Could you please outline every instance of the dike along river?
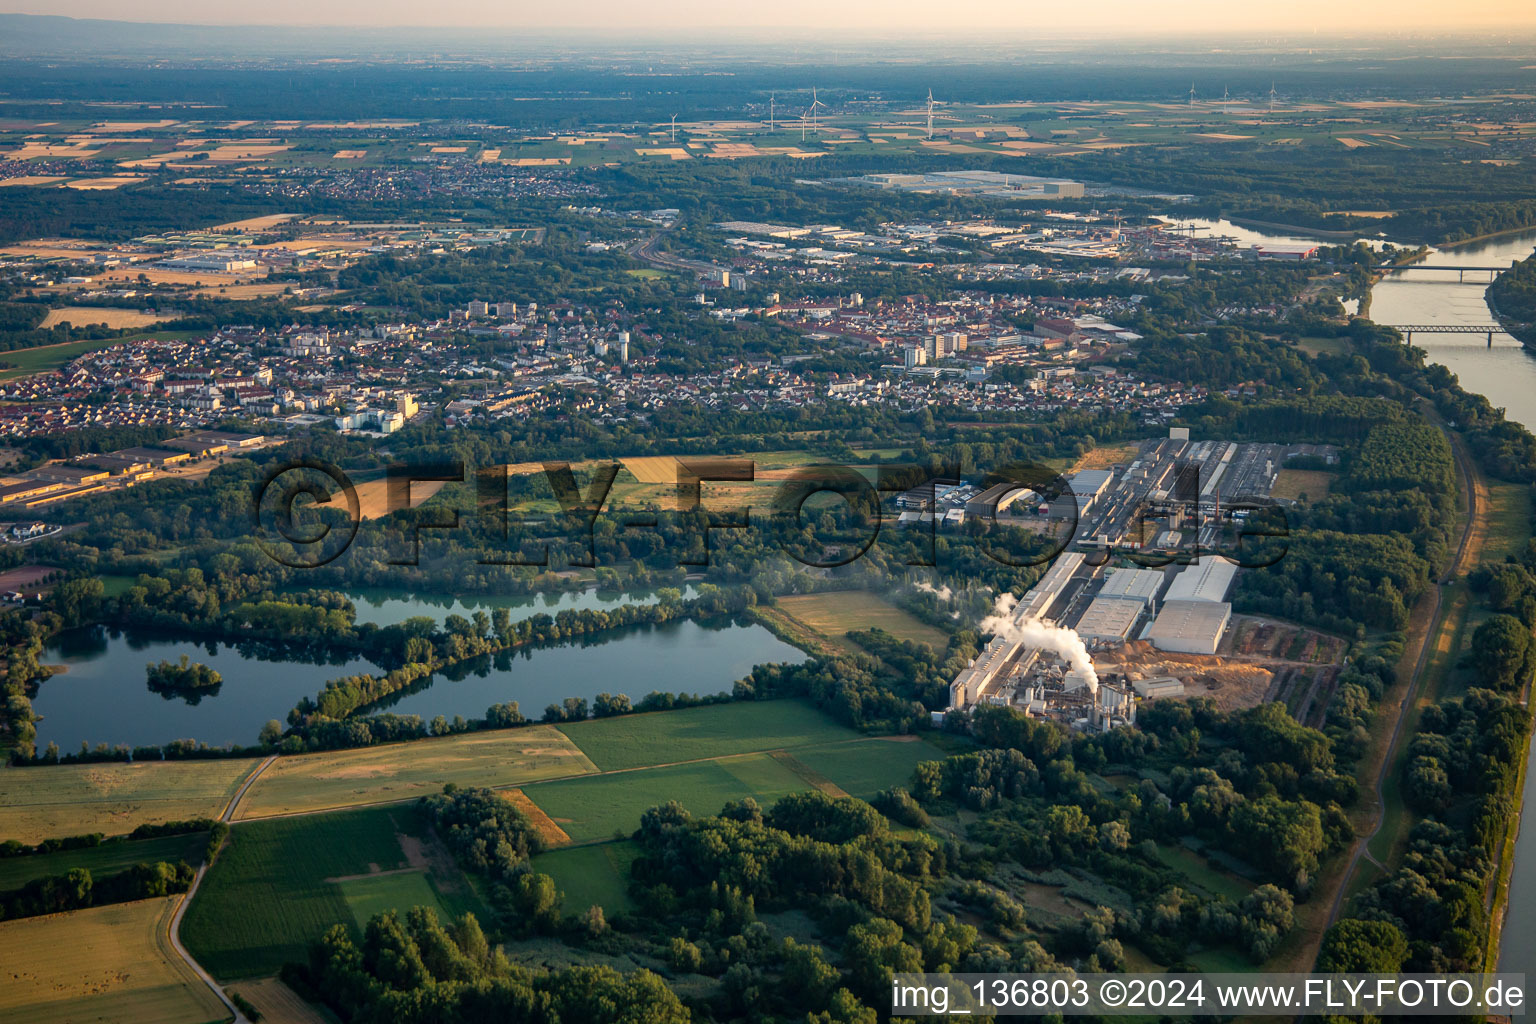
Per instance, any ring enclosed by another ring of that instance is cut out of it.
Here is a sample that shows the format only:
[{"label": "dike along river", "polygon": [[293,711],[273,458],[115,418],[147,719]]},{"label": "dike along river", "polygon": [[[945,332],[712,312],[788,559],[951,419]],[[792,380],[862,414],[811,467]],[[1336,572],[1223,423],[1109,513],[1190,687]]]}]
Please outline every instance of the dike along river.
[{"label": "dike along river", "polygon": [[[1507,333],[1494,333],[1491,347],[1485,335],[1414,333],[1412,344],[1425,350],[1430,361],[1444,365],[1457,375],[1464,389],[1485,395],[1495,406],[1504,408],[1507,417],[1536,432],[1536,355]],[[1368,311],[1372,320],[1387,325],[1424,324],[1490,324],[1496,322],[1485,300],[1488,275],[1467,272],[1467,283],[1459,283],[1454,272],[1410,271],[1389,274],[1372,289]],[[1536,772],[1527,771],[1522,801],[1521,834],[1516,847],[1510,891],[1500,945],[1498,970],[1536,975],[1536,929],[1531,923],[1536,914]],[[1536,242],[1536,230],[1434,252],[1424,261],[1439,266],[1503,266],[1531,255]]]},{"label": "dike along river", "polygon": [[[1411,344],[1426,351],[1429,360],[1451,369],[1466,390],[1486,396],[1494,406],[1503,408],[1508,418],[1536,432],[1536,354],[1506,333],[1495,332],[1491,346],[1485,334],[1438,335],[1430,332],[1414,332]],[[1371,319],[1383,325],[1486,325],[1497,322],[1485,299],[1489,274],[1468,272],[1462,282],[1454,271],[1408,270],[1388,274],[1372,288],[1366,311]],[[1536,770],[1528,770],[1523,794],[1522,829],[1515,853],[1507,911],[1500,944],[1499,971],[1536,974],[1536,844]],[[1536,231],[1526,231],[1428,253],[1423,262],[1439,266],[1504,266],[1531,256],[1536,245]],[[1233,238],[1240,246],[1264,242],[1293,242],[1299,239],[1240,227],[1227,222],[1193,221],[1204,230]],[[1535,737],[1531,753],[1536,760]]]},{"label": "dike along river", "polygon": [[[62,633],[38,660],[66,670],[41,684],[34,702],[39,749],[52,740],[65,753],[78,751],[82,742],[155,746],[186,737],[214,745],[254,743],[264,722],[282,720],[302,697],[316,694],[329,679],[381,670],[361,657],[346,657],[321,664],[301,660],[265,645],[199,641],[158,633],[121,633],[97,627]],[[654,690],[708,694],[727,691],[757,663],[804,661],[804,654],[755,623],[677,621],[654,627],[638,627],[554,646],[479,658],[433,675],[429,684],[400,696],[383,710],[404,714],[480,717],[491,704],[517,700],[526,716],[538,718],[546,706],[571,696],[591,699],[599,692],[624,693],[637,700]],[[146,683],[146,664],[163,660],[176,661],[182,654],[219,672],[224,680],[218,690],[192,702],[151,692]],[[413,615],[443,616],[476,610],[394,598],[374,599],[367,609],[359,598],[359,621],[392,622]],[[571,607],[599,607],[595,595],[571,594],[552,604],[541,599],[514,611],[514,618]]]}]

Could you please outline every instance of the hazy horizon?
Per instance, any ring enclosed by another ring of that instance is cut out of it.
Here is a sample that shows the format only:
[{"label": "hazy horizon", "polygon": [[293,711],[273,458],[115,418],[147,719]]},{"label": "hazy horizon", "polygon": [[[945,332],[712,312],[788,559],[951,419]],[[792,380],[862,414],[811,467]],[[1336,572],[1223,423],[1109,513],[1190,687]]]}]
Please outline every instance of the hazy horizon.
[{"label": "hazy horizon", "polygon": [[[751,8],[685,0],[662,0],[641,6],[612,0],[571,0],[558,6],[500,5],[478,0],[441,0],[433,6],[431,23],[421,21],[421,5],[398,0],[269,0],[258,8],[242,6],[216,7],[189,0],[156,0],[129,5],[101,0],[37,0],[0,2],[0,13],[190,26],[340,29],[463,29],[585,33],[597,36],[620,31],[723,35],[766,28],[799,35],[818,29],[859,29],[872,36],[930,33],[953,35],[991,33],[1086,37],[1269,34],[1326,38],[1342,33],[1398,37],[1421,33],[1525,34],[1536,28],[1536,4],[1505,0],[1451,6],[1420,0],[1363,0],[1346,8],[1323,0],[1302,0],[1285,8],[1244,9],[1214,0],[1193,0],[1153,6],[1122,0],[1105,0],[1088,11],[1059,4],[1013,3],[1000,0],[957,0],[943,5],[919,0],[847,0],[833,5],[816,0],[782,0],[770,8]],[[825,44],[858,46],[860,38],[823,38]]]}]

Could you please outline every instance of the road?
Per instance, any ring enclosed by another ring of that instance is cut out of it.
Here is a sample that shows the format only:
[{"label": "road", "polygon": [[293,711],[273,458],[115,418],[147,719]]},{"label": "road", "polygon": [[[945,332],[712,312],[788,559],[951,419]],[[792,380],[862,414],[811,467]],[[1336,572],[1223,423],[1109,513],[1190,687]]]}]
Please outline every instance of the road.
[{"label": "road", "polygon": [[1429,624],[1404,697],[1396,710],[1396,718],[1389,746],[1374,783],[1374,824],[1370,833],[1357,839],[1349,862],[1343,874],[1327,923],[1330,928],[1339,917],[1352,879],[1362,856],[1381,867],[1367,849],[1385,825],[1384,787],[1389,772],[1393,770],[1397,752],[1408,717],[1408,710],[1419,698],[1423,690],[1425,670],[1436,644],[1443,603],[1443,587],[1462,574],[1467,553],[1479,517],[1486,514],[1486,509],[1480,508],[1475,471],[1468,454],[1458,438],[1435,416],[1436,423],[1446,435],[1462,479],[1467,501],[1467,519],[1457,551],[1429,595],[1432,603]]},{"label": "road", "polygon": [[[181,900],[168,926],[168,936],[171,946],[187,965],[214,993],[232,1015],[234,1024],[253,1024],[232,1001],[207,971],[201,967],[185,948],[179,937],[179,931],[182,920],[196,893],[208,869],[206,860],[198,869],[191,885]],[[267,756],[247,777],[239,789],[231,798],[218,819],[227,824],[232,821],[239,804],[251,786],[268,767],[277,760],[277,754]]]},{"label": "road", "polygon": [[659,268],[691,274],[711,271],[716,269],[709,264],[700,261],[686,260],[655,248],[665,231],[660,231],[629,249],[629,254],[634,257]]}]

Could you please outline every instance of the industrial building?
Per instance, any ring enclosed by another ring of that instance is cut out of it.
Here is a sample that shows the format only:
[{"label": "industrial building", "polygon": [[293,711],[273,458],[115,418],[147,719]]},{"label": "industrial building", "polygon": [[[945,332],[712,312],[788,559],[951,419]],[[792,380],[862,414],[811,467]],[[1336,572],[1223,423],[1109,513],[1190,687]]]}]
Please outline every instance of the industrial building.
[{"label": "industrial building", "polygon": [[235,273],[242,270],[251,270],[256,268],[257,262],[248,256],[209,253],[176,257],[162,261],[161,266],[168,270],[187,271],[206,271],[218,273]]},{"label": "industrial building", "polygon": [[1070,180],[978,170],[925,173],[874,173],[855,178],[833,179],[840,182],[890,190],[932,194],[979,195],[1001,198],[1079,198],[1085,195],[1084,183]]},{"label": "industrial building", "polygon": [[1210,655],[1215,653],[1231,617],[1232,607],[1229,603],[1200,600],[1177,600],[1169,599],[1164,605],[1146,636],[1157,649],[1167,652]]},{"label": "industrial building", "polygon": [[1013,482],[1003,482],[988,488],[966,502],[964,510],[967,516],[978,516],[986,518],[993,518],[998,514],[1006,511],[1017,502],[1022,500],[1027,503],[1037,497],[1034,492]]},{"label": "industrial building", "polygon": [[1111,569],[1106,572],[1104,581],[1098,594],[1098,599],[1119,599],[1137,602],[1149,609],[1153,606],[1165,582],[1165,574],[1159,569]]},{"label": "industrial building", "polygon": [[1100,596],[1093,600],[1083,614],[1076,627],[1076,632],[1086,641],[1123,642],[1129,638],[1147,611],[1147,606],[1139,601]]},{"label": "industrial building", "polygon": [[1052,502],[1051,515],[1062,519],[1081,518],[1087,516],[1109,489],[1114,477],[1113,472],[1108,470],[1083,470],[1068,479],[1067,493],[1063,493]]},{"label": "industrial building", "polygon": [[1181,697],[1185,695],[1186,690],[1184,682],[1174,677],[1164,676],[1134,681],[1132,685],[1135,692],[1141,697],[1148,700],[1170,697]]},{"label": "industrial building", "polygon": [[1069,552],[1059,555],[1051,568],[1019,602],[1013,612],[1015,620],[1050,618],[1049,612],[1066,591],[1074,575],[1087,559],[1083,553]]},{"label": "industrial building", "polygon": [[1001,684],[1014,674],[1027,668],[1038,655],[1038,651],[998,634],[993,638],[971,664],[957,675],[950,688],[950,706],[963,709],[971,707],[999,688]]},{"label": "industrial building", "polygon": [[1166,597],[1168,601],[1189,601],[1224,602],[1228,596],[1238,568],[1234,562],[1218,556],[1206,555],[1198,563],[1189,565],[1179,572],[1170,585]]}]

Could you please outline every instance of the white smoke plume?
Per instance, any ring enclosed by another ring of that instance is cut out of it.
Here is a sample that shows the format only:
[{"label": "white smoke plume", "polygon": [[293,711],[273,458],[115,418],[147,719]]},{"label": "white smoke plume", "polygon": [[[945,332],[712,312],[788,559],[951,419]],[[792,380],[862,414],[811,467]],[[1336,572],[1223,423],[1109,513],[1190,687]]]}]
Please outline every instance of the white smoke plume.
[{"label": "white smoke plume", "polygon": [[947,586],[943,585],[936,587],[925,581],[916,581],[914,585],[917,590],[923,592],[933,594],[941,600],[947,602],[951,601],[954,596],[954,592]]},{"label": "white smoke plume", "polygon": [[1073,630],[1037,619],[1016,619],[1012,612],[1018,601],[1011,593],[1002,593],[995,602],[993,614],[983,619],[978,625],[981,632],[1004,636],[1031,646],[1054,652],[1073,669],[1079,671],[1085,677],[1090,695],[1096,696],[1098,691],[1098,677],[1087,648],[1081,637]]}]

